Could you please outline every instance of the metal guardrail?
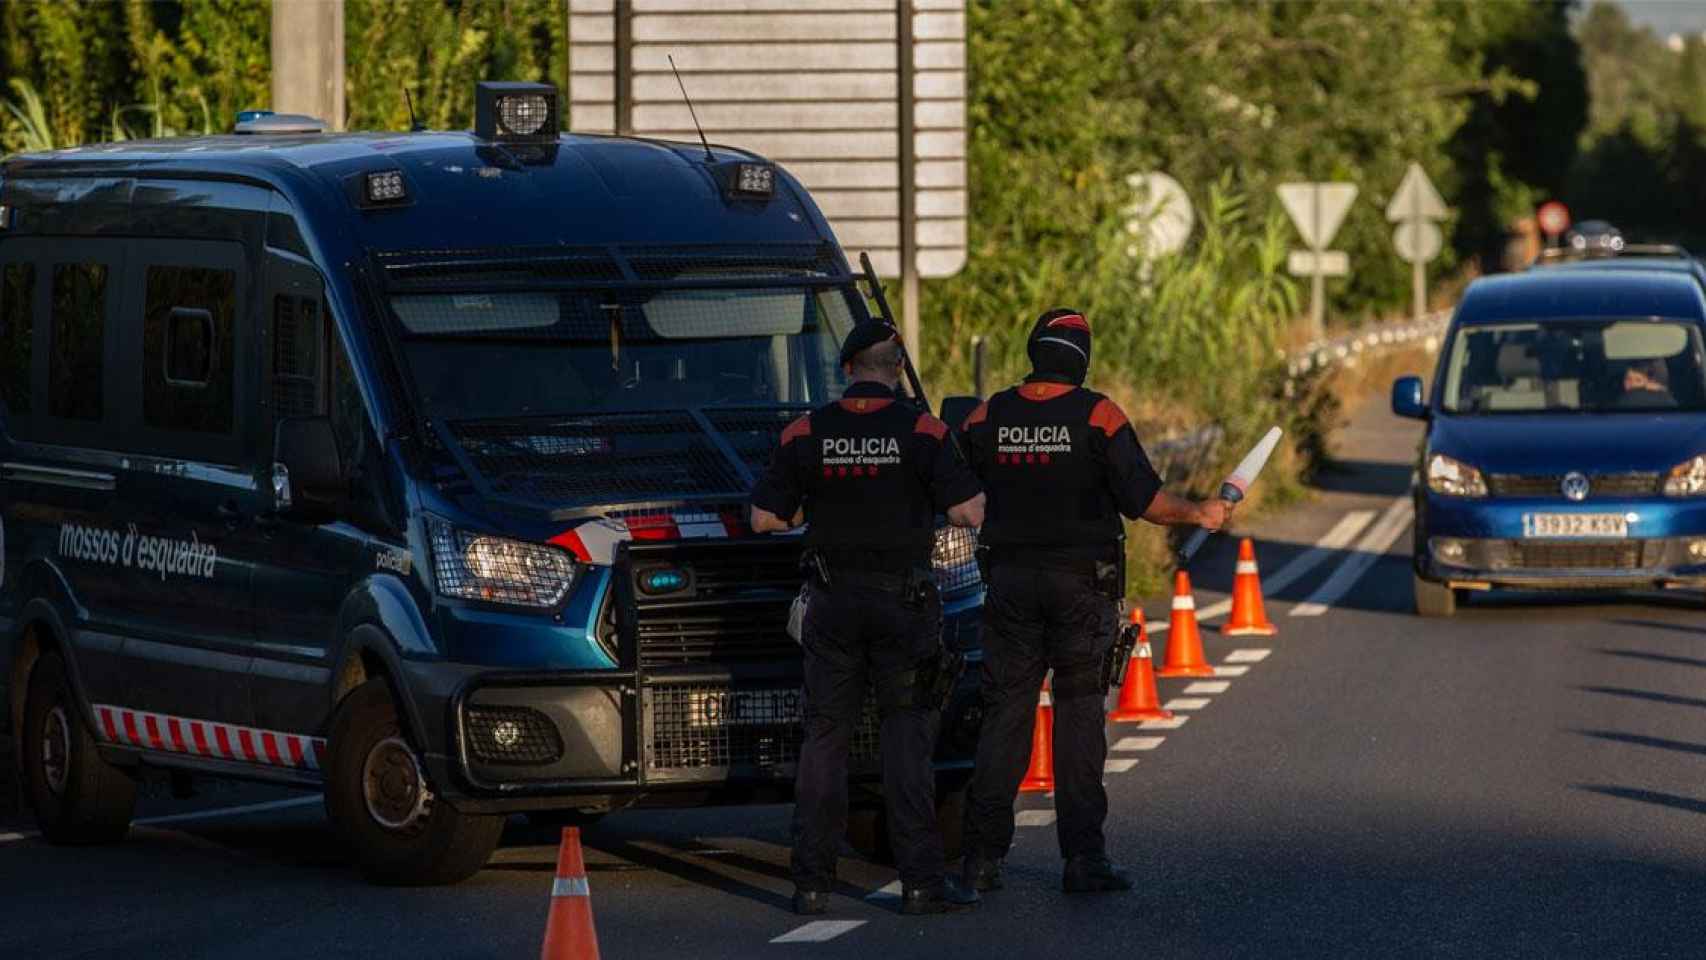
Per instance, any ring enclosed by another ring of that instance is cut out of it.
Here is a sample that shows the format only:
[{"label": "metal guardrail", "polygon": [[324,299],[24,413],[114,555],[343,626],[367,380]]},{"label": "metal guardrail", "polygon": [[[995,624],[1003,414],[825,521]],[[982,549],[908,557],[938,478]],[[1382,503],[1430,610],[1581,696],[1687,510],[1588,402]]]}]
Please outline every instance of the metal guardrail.
[{"label": "metal guardrail", "polygon": [[[1338,365],[1353,366],[1362,358],[1420,345],[1430,353],[1439,349],[1442,335],[1450,322],[1451,310],[1433,312],[1418,320],[1407,320],[1375,326],[1340,336],[1311,342],[1284,355],[1287,361],[1286,395],[1290,397],[1298,378]],[[1212,424],[1145,444],[1145,448],[1158,472],[1169,481],[1177,481],[1208,466],[1225,431],[1219,424]]]}]

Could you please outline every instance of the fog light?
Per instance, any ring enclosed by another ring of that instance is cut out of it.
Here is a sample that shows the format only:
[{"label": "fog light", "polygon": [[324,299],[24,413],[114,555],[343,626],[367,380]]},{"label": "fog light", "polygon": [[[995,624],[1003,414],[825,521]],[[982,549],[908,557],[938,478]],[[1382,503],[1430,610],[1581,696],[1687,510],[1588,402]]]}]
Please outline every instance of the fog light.
[{"label": "fog light", "polygon": [[497,745],[506,749],[513,749],[521,740],[521,731],[519,725],[512,721],[500,721],[492,728],[492,738]]},{"label": "fog light", "polygon": [[1706,560],[1706,540],[1697,539],[1688,541],[1688,552],[1691,559],[1696,560]]},{"label": "fog light", "polygon": [[1461,563],[1466,555],[1466,547],[1464,542],[1458,539],[1442,538],[1434,538],[1431,542],[1433,552],[1436,558],[1444,562]]}]

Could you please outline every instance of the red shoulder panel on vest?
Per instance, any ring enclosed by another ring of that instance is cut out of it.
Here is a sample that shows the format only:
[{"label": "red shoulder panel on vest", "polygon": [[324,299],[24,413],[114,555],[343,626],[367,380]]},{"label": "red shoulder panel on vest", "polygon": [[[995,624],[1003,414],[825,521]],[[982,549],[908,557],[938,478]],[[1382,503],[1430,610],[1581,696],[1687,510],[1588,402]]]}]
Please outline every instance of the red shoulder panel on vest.
[{"label": "red shoulder panel on vest", "polygon": [[937,440],[943,439],[947,432],[947,425],[937,418],[928,414],[921,414],[915,423],[914,428],[914,433],[927,435]]},{"label": "red shoulder panel on vest", "polygon": [[858,414],[871,413],[883,409],[895,401],[889,398],[877,398],[859,397],[861,398],[842,399],[839,403],[843,410]]},{"label": "red shoulder panel on vest", "polygon": [[1024,384],[1018,388],[1019,395],[1028,400],[1037,401],[1045,401],[1057,398],[1073,391],[1078,388],[1070,384],[1038,381]]},{"label": "red shoulder panel on vest", "polygon": [[969,430],[974,426],[987,420],[989,412],[989,403],[986,401],[979,404],[972,413],[967,416],[962,426],[962,430]]},{"label": "red shoulder panel on vest", "polygon": [[794,440],[803,437],[809,437],[811,433],[810,414],[797,418],[786,427],[780,436],[780,444],[785,446]]},{"label": "red shoulder panel on vest", "polygon": [[1100,428],[1110,439],[1123,427],[1129,423],[1128,419],[1117,403],[1110,399],[1103,397],[1092,411],[1090,422],[1093,427]]}]

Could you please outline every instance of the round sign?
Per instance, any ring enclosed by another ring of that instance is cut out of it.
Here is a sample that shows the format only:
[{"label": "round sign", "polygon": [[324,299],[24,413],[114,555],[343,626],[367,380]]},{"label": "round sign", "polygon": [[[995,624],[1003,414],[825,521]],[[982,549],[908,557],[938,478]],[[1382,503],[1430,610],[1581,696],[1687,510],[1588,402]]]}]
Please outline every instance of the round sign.
[{"label": "round sign", "polygon": [[1194,226],[1194,210],[1186,192],[1176,180],[1163,173],[1132,174],[1126,179],[1135,192],[1135,202],[1125,209],[1130,218],[1127,222],[1127,232],[1141,241],[1132,248],[1133,254],[1146,257],[1176,252],[1184,246]]},{"label": "round sign", "polygon": [[1538,223],[1543,233],[1553,236],[1562,235],[1569,227],[1571,222],[1568,210],[1560,201],[1549,201],[1539,207],[1537,214]]},{"label": "round sign", "polygon": [[1412,263],[1430,261],[1439,255],[1443,246],[1443,236],[1438,226],[1432,221],[1414,220],[1400,224],[1394,229],[1393,241],[1400,258]]}]

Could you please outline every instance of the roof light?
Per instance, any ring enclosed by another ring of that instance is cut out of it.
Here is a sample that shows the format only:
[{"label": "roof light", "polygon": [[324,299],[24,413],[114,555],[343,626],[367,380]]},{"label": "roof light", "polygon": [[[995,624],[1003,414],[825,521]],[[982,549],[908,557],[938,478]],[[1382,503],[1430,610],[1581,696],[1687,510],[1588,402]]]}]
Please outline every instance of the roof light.
[{"label": "roof light", "polygon": [[734,190],[738,193],[760,196],[769,196],[774,193],[775,181],[775,172],[773,167],[763,164],[742,163],[737,166]]},{"label": "roof light", "polygon": [[407,195],[406,185],[400,170],[388,170],[367,173],[365,180],[366,197],[370,203],[379,204],[394,203],[406,199]]},{"label": "roof light", "polygon": [[509,82],[480,82],[476,87],[475,134],[482,139],[497,141],[540,141],[555,142],[560,127],[557,89],[548,84]]},{"label": "roof light", "polygon": [[317,134],[326,132],[325,121],[314,117],[298,114],[275,114],[266,112],[248,119],[243,119],[243,115],[239,115],[239,121],[232,132],[242,135],[270,134],[274,135],[293,134]]}]

